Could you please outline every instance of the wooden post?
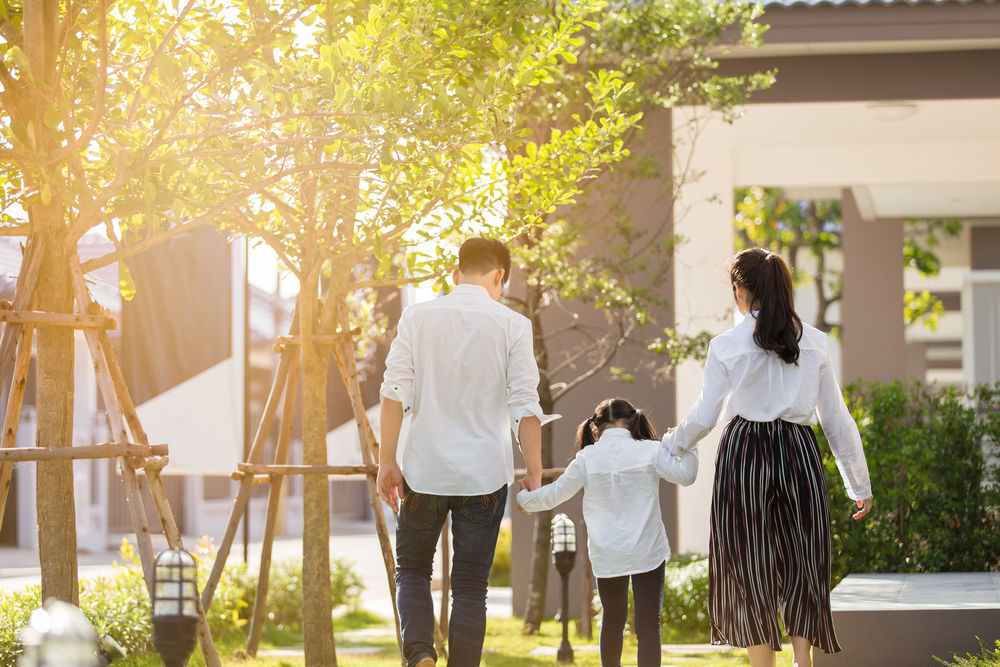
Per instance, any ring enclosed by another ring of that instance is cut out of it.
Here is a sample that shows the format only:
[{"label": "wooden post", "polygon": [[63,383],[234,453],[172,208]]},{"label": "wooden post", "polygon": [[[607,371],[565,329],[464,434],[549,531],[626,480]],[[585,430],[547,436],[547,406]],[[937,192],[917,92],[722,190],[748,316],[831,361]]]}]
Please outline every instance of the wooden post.
[{"label": "wooden post", "polygon": [[[145,470],[149,487],[164,533],[171,548],[184,548],[181,535],[160,474],[167,461],[165,456],[155,456],[146,458]],[[98,339],[107,364],[111,382],[115,390],[116,397],[133,437],[140,445],[149,446],[148,436],[142,427],[122,373],[113,352],[110,342],[105,331],[98,330]],[[199,620],[198,631],[199,641],[207,667],[221,667],[221,661],[210,630],[205,609],[199,600]]]},{"label": "wooden post", "polygon": [[[154,568],[154,553],[137,474],[130,458],[120,456],[119,465],[123,476],[130,513],[137,540],[137,546],[147,586],[152,594],[152,580]],[[128,433],[116,397],[115,390],[98,335],[97,330],[88,328],[84,330],[101,393],[106,407],[111,429],[112,442],[123,444],[128,443]],[[76,301],[81,312],[88,312],[90,304],[90,297],[80,265],[78,256],[74,254],[70,260],[70,270]]]},{"label": "wooden post", "polygon": [[[7,404],[3,433],[0,439],[0,449],[15,447],[20,415],[31,356],[33,325],[29,324],[23,327],[18,337],[18,345],[13,378]],[[0,465],[0,527],[2,527],[4,514],[12,475],[13,463],[2,461]]]},{"label": "wooden post", "polygon": [[[44,252],[45,244],[44,237],[37,236],[30,239],[23,259],[20,273],[16,284],[12,307],[18,310],[23,310],[29,307],[37,284],[39,270]],[[15,359],[15,346],[20,336],[20,332],[23,325],[19,323],[7,323],[0,339],[0,379],[5,379]]]},{"label": "wooden post", "polygon": [[[253,475],[245,475],[240,483],[225,534],[216,556],[215,564],[202,594],[202,603],[205,608],[209,608],[231,548],[253,485]],[[279,364],[248,459],[248,463],[259,463],[261,458],[287,378],[294,348],[285,347],[282,352]],[[290,334],[297,333],[299,319],[297,310],[293,317],[290,327]]]},{"label": "wooden post", "polygon": [[[284,474],[272,474],[268,500],[258,582],[246,648],[246,653],[251,657],[256,657],[259,646],[264,621],[273,543],[275,537],[277,516],[280,505]],[[273,462],[276,467],[285,463],[293,424],[299,367],[299,348],[293,348],[283,402],[278,443],[275,452]]]},{"label": "wooden post", "polygon": [[450,570],[450,559],[449,530],[450,518],[446,517],[442,530],[441,541],[442,565],[441,594],[440,623],[439,623],[442,636],[446,638],[448,636],[449,614]]}]

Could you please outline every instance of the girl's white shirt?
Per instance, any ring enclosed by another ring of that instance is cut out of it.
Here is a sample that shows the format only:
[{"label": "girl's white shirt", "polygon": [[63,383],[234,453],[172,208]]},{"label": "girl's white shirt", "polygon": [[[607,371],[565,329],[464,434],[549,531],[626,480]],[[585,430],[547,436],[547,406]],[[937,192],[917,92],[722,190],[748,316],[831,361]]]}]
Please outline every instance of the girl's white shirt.
[{"label": "girl's white shirt", "polygon": [[659,498],[659,478],[687,486],[694,482],[698,469],[697,450],[689,450],[676,457],[659,441],[634,440],[628,430],[623,428],[607,428],[597,442],[580,450],[564,472],[557,480],[534,491],[520,490],[516,500],[525,511],[534,512],[550,509],[568,500],[584,488],[583,513],[586,524],[590,559],[595,577],[606,578],[642,573],[652,570],[669,557],[671,552],[660,513]]},{"label": "girl's white shirt", "polygon": [[663,441],[674,453],[692,447],[715,427],[721,414],[725,424],[738,415],[750,421],[768,422],[780,419],[796,424],[815,425],[818,420],[828,440],[849,496],[854,500],[863,500],[872,496],[869,472],[858,428],[847,407],[835,376],[829,352],[827,335],[804,323],[798,365],[784,363],[777,355],[763,351],[753,340],[757,313],[750,313],[743,321],[711,341],[706,362],[703,388],[690,413]]}]

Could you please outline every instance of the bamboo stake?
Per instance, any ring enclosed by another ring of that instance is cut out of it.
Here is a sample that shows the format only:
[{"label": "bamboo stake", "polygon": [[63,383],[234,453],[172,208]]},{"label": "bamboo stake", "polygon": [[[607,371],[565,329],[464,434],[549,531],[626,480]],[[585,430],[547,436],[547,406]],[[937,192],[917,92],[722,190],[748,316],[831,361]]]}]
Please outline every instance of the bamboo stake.
[{"label": "bamboo stake", "polygon": [[[147,481],[164,533],[171,548],[184,548],[179,528],[159,472],[167,464],[166,445],[164,449],[163,455],[155,454],[146,460],[144,469],[147,477]],[[98,336],[120,407],[135,440],[144,446],[148,446],[148,437],[141,425],[126,382],[115,357],[107,334],[102,330],[98,330]],[[198,631],[199,641],[207,667],[221,667],[221,661],[211,633],[204,607],[198,599],[199,620]]]},{"label": "bamboo stake", "polygon": [[[361,450],[363,462],[366,466],[372,466],[378,455],[378,447],[361,399],[360,386],[354,356],[353,343],[332,347],[343,380],[347,386],[361,442]],[[376,474],[369,474],[366,479],[369,493],[370,504],[376,524],[376,531],[379,538],[393,606],[398,645],[402,648],[401,629],[398,610],[396,602],[395,559],[388,533],[381,500],[377,494]],[[342,327],[347,328],[348,316],[345,302],[339,298],[338,306]]]},{"label": "bamboo stake", "polygon": [[352,466],[306,465],[272,465],[240,463],[236,465],[240,471],[247,474],[292,475],[320,474],[325,475],[365,475],[377,473],[377,466],[372,465]]},{"label": "bamboo stake", "polygon": [[[121,469],[144,576],[148,588],[152,594],[152,579],[154,571],[154,556],[151,537],[145,511],[137,474],[130,458],[122,456],[118,460]],[[93,329],[84,329],[85,334],[99,386],[105,405],[111,428],[112,443],[128,444],[128,433],[116,397],[115,389],[101,345],[97,331]],[[70,272],[78,308],[82,312],[88,312],[91,300],[80,265],[78,256],[74,254],[70,259]]]},{"label": "bamboo stake", "polygon": [[[15,448],[20,415],[29,367],[30,366],[33,325],[29,325],[22,328],[18,340],[18,346],[13,378],[7,404],[3,433],[0,439],[0,449]],[[9,491],[13,467],[13,463],[0,458],[0,529],[2,526],[6,502]],[[8,452],[0,451],[0,457]]]},{"label": "bamboo stake", "polygon": [[[542,476],[543,480],[549,480],[557,478],[565,473],[566,468],[547,468],[542,471]],[[516,478],[522,478],[526,476],[526,469],[515,469],[514,474]]]},{"label": "bamboo stake", "polygon": [[[312,339],[314,345],[328,345],[341,344],[351,339],[351,335],[357,335],[361,331],[355,330],[350,332],[350,335],[346,335],[341,332],[330,334],[313,334]],[[282,346],[285,345],[292,345],[297,346],[302,345],[301,336],[297,335],[284,335],[276,337],[276,345]]]},{"label": "bamboo stake", "polygon": [[274,456],[274,466],[269,466],[272,470],[262,548],[259,575],[246,649],[246,653],[251,657],[256,657],[263,628],[273,544],[276,524],[284,475],[275,473],[274,469],[291,466],[282,466],[286,458],[293,424],[299,366],[299,350],[295,349],[289,365],[288,376],[282,410],[278,442]]},{"label": "bamboo stake", "polygon": [[251,475],[236,471],[231,473],[230,474],[230,478],[238,482],[242,481],[246,477],[250,477],[252,480],[252,484],[270,484],[272,480],[271,475],[265,474],[259,474]]},{"label": "bamboo stake", "polygon": [[0,451],[0,462],[46,461],[59,460],[83,460],[126,457],[131,458],[141,458],[149,456],[164,456],[168,454],[168,445],[156,445],[148,446],[126,443],[112,443],[63,448],[47,448],[31,447],[11,449],[4,451]]},{"label": "bamboo stake", "polygon": [[101,328],[107,330],[117,330],[117,321],[113,318],[98,315],[53,313],[29,310],[0,310],[0,322],[16,324],[39,324],[59,326],[67,326],[75,328]]},{"label": "bamboo stake", "polygon": [[[164,533],[171,548],[184,548],[179,528],[159,472],[167,463],[165,445],[162,455],[155,454],[145,460],[145,470],[147,481]],[[144,446],[148,446],[148,437],[141,425],[136,409],[106,333],[102,330],[98,330],[98,336],[120,407],[134,439]],[[199,620],[198,631],[199,641],[207,667],[221,667],[221,661],[210,630],[205,609],[198,599]]]},{"label": "bamboo stake", "polygon": [[[252,475],[246,475],[241,481],[223,540],[217,553],[215,564],[202,592],[202,604],[206,609],[210,608],[215,590],[221,578],[223,569],[228,558],[243,511],[248,501],[253,482]],[[263,454],[264,445],[269,435],[280,398],[287,379],[292,353],[291,349],[285,349],[282,353],[278,368],[248,458],[248,463],[254,464],[259,462]],[[294,334],[298,330],[299,316],[296,310],[289,331]]]},{"label": "bamboo stake", "polygon": [[[12,308],[22,310],[29,307],[37,284],[38,273],[44,252],[45,244],[44,237],[36,236],[29,240],[28,246],[24,256],[13,299]],[[5,326],[0,342],[0,378],[5,379],[15,359],[15,349],[22,325],[18,323],[10,323]]]}]

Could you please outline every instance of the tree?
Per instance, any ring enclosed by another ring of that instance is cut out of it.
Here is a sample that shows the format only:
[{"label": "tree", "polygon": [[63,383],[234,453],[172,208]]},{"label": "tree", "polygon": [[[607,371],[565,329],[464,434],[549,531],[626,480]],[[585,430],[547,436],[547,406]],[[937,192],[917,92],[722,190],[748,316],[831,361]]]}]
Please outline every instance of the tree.
[{"label": "tree", "polygon": [[[708,335],[682,336],[655,324],[658,316],[669,308],[669,300],[661,294],[670,278],[672,250],[681,240],[672,233],[675,214],[670,205],[684,184],[697,176],[682,164],[670,175],[643,149],[648,141],[648,130],[635,121],[620,138],[624,161],[589,181],[574,204],[550,212],[542,222],[521,234],[513,258],[526,283],[526,295],[515,303],[533,323],[536,359],[541,375],[539,393],[542,409],[549,414],[572,389],[602,372],[624,382],[633,381],[636,370],[615,364],[625,349],[662,355],[662,362],[645,364],[642,370],[661,377],[681,359],[705,353]],[[749,93],[770,86],[771,72],[745,77],[721,77],[714,74],[714,55],[732,43],[757,46],[764,28],[756,22],[760,7],[732,1],[684,0],[644,2],[614,1],[592,19],[588,32],[575,43],[575,64],[564,71],[562,77],[543,81],[518,112],[538,141],[561,136],[562,127],[588,112],[578,92],[591,80],[599,84],[609,76],[626,96],[627,110],[638,117],[680,106],[699,106],[732,122]],[[524,632],[537,632],[545,607],[551,511],[536,515]],[[628,213],[628,201],[637,183],[649,178],[664,181],[664,215],[651,225],[637,224]],[[552,425],[543,426],[542,465],[552,467]],[[570,3],[552,3],[548,12],[537,20],[542,25],[560,15]],[[552,307],[563,311],[568,322],[547,329]],[[596,318],[581,317],[576,304],[592,306],[600,315]],[[549,347],[559,340],[560,356],[550,358]]]},{"label": "tree", "polygon": [[[839,270],[829,267],[830,256],[842,251],[843,229],[840,200],[789,200],[776,188],[751,187],[736,189],[735,242],[737,250],[753,247],[766,248],[787,257],[796,287],[812,283],[816,291],[818,307],[813,326],[822,331],[839,333],[839,326],[828,321],[828,309],[842,299],[842,279]],[[933,250],[940,242],[939,236],[955,239],[961,232],[963,221],[956,219],[934,219],[926,220],[906,219],[903,252],[903,266],[917,269],[924,278],[939,274],[941,262]],[[944,309],[939,299],[925,290],[918,295],[911,291],[904,293],[904,318],[907,325],[918,323],[935,331]],[[805,251],[814,262],[809,268],[805,268],[800,251]]]},{"label": "tree", "polygon": [[[282,117],[295,108],[296,117],[261,126],[236,139],[228,137],[206,149],[243,189],[257,188],[251,195],[229,206],[219,223],[271,247],[301,283],[297,304],[304,372],[303,461],[306,465],[326,464],[326,396],[328,357],[332,354],[349,391],[364,447],[377,447],[360,398],[356,343],[343,338],[360,323],[361,304],[377,288],[442,278],[455,261],[444,242],[478,228],[495,229],[508,213],[525,226],[535,225],[544,212],[567,202],[577,190],[577,183],[618,152],[617,138],[632,121],[618,109],[623,90],[609,78],[588,88],[590,114],[542,144],[527,144],[524,153],[506,157],[501,148],[518,143],[521,130],[513,111],[539,80],[558,76],[571,54],[572,41],[597,3],[581,1],[541,30],[518,30],[539,10],[537,3],[482,2],[468,5],[428,2],[367,2],[321,7],[312,23],[278,60],[255,59],[239,66],[232,95],[206,102],[206,114],[231,115],[233,99],[262,97],[262,112]],[[304,481],[303,572],[306,613],[303,630],[307,666],[335,663],[329,592],[329,514],[326,478],[313,474]],[[342,342],[330,342],[339,328]],[[182,199],[185,208],[199,203]]]},{"label": "tree", "polygon": [[[27,236],[44,248],[36,293],[39,310],[68,313],[73,308],[68,267],[80,237],[96,226],[103,228],[116,247],[114,253],[85,263],[85,272],[117,261],[126,298],[132,283],[124,259],[214,218],[264,184],[248,184],[221,169],[219,150],[250,160],[251,146],[217,147],[279,121],[255,99],[237,96],[234,73],[250,61],[271,58],[296,40],[296,26],[315,19],[317,8],[279,0],[267,5],[256,0],[228,3],[190,0],[182,7],[126,0],[85,4],[52,0],[25,0],[20,6],[0,2],[0,100],[4,121],[0,126],[0,160],[3,183],[0,216],[0,233]],[[39,463],[37,504],[43,597],[77,600],[76,542],[70,461]],[[38,334],[38,443],[52,448],[72,445],[73,337],[66,327],[40,326]],[[218,99],[231,99],[232,112],[220,116],[205,112]],[[285,109],[283,120],[303,116],[294,109]]]}]

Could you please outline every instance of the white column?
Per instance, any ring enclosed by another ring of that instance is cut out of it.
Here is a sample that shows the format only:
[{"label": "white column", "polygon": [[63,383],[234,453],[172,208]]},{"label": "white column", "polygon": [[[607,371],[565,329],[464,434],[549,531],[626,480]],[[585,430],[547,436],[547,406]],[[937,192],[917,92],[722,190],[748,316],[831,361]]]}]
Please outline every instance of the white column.
[{"label": "white column", "polygon": [[[733,255],[733,162],[731,149],[727,146],[691,142],[685,124],[690,118],[690,112],[675,112],[675,153],[674,176],[678,180],[680,170],[686,169],[697,176],[696,180],[683,186],[675,206],[675,232],[685,239],[676,249],[674,259],[675,292],[674,303],[677,331],[683,334],[695,334],[704,330],[716,335],[732,327],[733,302],[726,261]],[[678,542],[675,551],[707,554],[709,539],[709,516],[714,475],[714,461],[722,428],[717,428],[699,444],[700,469],[697,480],[690,487],[678,487]],[[688,414],[701,390],[704,372],[702,363],[688,360],[681,364],[676,371],[676,413],[679,420]]]}]

